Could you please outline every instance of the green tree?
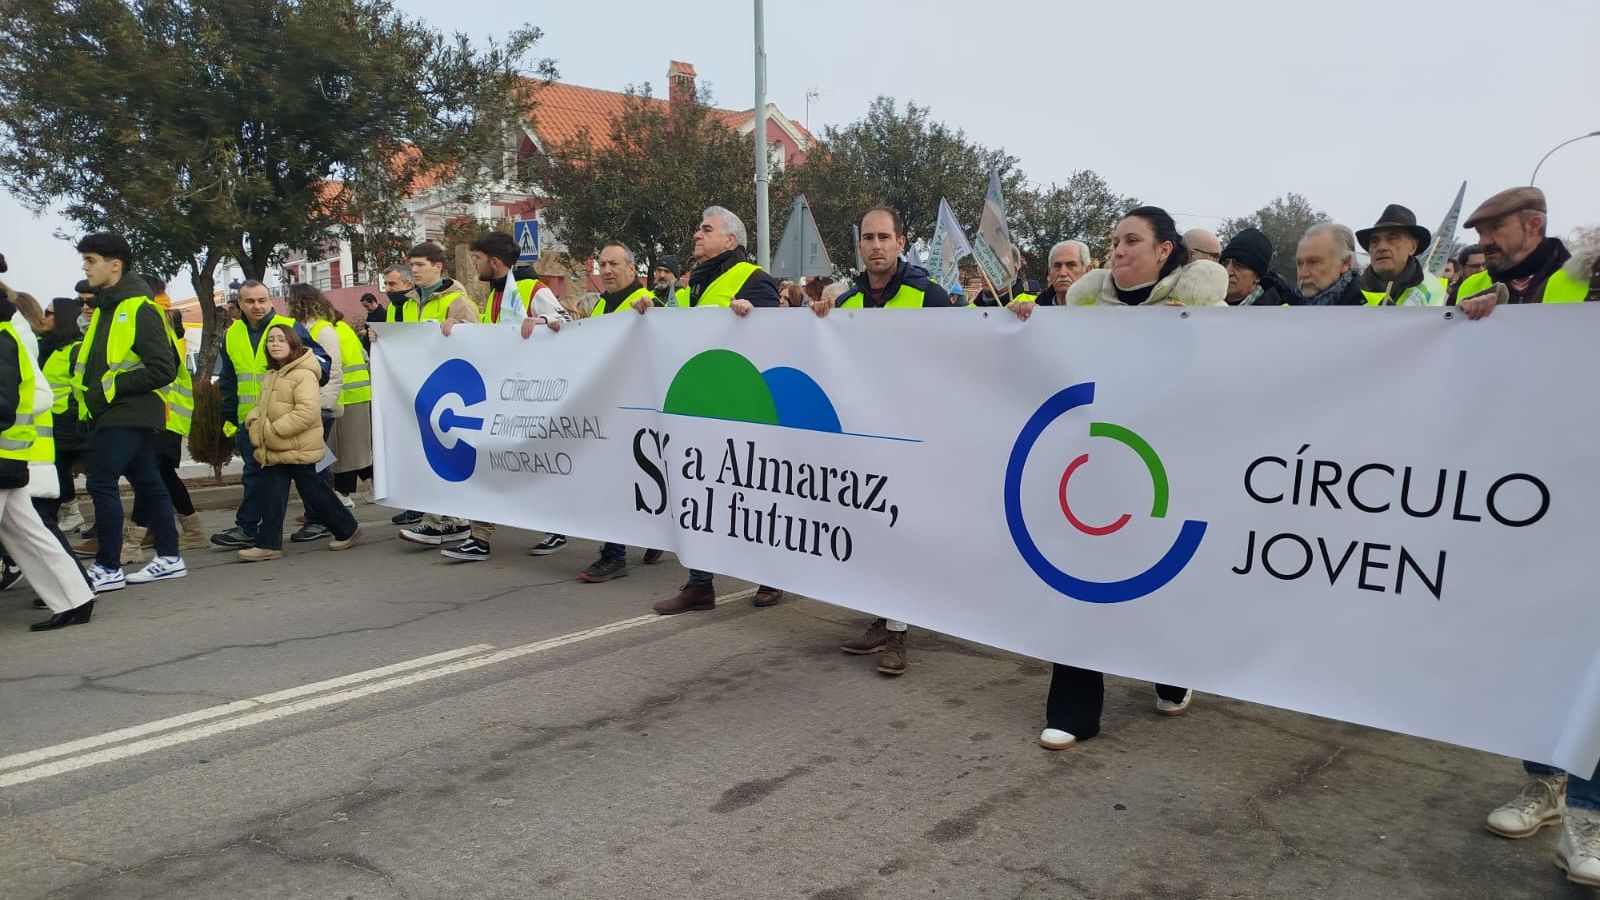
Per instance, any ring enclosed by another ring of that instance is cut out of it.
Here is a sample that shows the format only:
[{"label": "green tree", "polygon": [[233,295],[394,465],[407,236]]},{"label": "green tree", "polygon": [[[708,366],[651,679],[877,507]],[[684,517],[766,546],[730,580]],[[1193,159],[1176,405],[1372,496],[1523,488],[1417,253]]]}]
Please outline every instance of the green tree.
[{"label": "green tree", "polygon": [[959,221],[970,231],[976,229],[991,169],[999,171],[1005,196],[1012,203],[1024,193],[1026,180],[1015,159],[1001,150],[987,148],[968,139],[963,131],[930,119],[929,109],[910,102],[901,110],[892,98],[879,96],[862,119],[845,126],[827,128],[802,165],[785,174],[782,191],[791,198],[795,191],[806,195],[831,258],[842,267],[853,261],[852,227],[866,207],[882,204],[897,210],[911,239],[932,237],[941,196],[948,200]]},{"label": "green tree", "polygon": [[547,220],[574,257],[582,260],[608,240],[622,240],[650,267],[664,253],[674,253],[687,262],[692,248],[692,234],[705,207],[715,204],[730,209],[747,223],[751,252],[755,243],[754,139],[731,130],[703,93],[695,102],[672,104],[651,97],[647,90],[629,92],[622,115],[611,123],[608,134],[596,136],[585,129],[569,141],[545,147],[530,158],[527,176],[553,202],[544,212]]},{"label": "green tree", "polygon": [[247,277],[260,278],[284,249],[311,249],[342,233],[366,233],[379,246],[398,232],[400,205],[421,178],[446,174],[466,185],[488,173],[510,119],[528,113],[532,97],[519,86],[530,71],[552,76],[550,64],[526,59],[540,32],[526,27],[484,53],[398,13],[382,0],[11,0],[0,20],[0,182],[35,209],[62,202],[67,217],[86,229],[108,228],[126,234],[138,253],[137,268],[169,277],[188,267],[204,320],[202,371],[216,353],[215,274],[224,259],[236,259]]},{"label": "green tree", "polygon": [[1121,196],[1110,190],[1106,181],[1093,171],[1081,170],[1072,173],[1064,186],[1051,185],[1047,188],[1022,192],[1008,210],[1008,224],[1014,244],[1022,251],[1027,261],[1026,274],[1043,283],[1049,250],[1058,242],[1070,239],[1082,240],[1087,244],[1093,257],[1103,259],[1109,248],[1109,238],[1117,223],[1127,211],[1140,205],[1138,198]]},{"label": "green tree", "polygon": [[1250,215],[1226,220],[1218,230],[1218,235],[1224,245],[1246,227],[1255,227],[1262,231],[1271,242],[1275,250],[1271,266],[1290,285],[1296,284],[1295,255],[1300,238],[1310,226],[1330,219],[1326,212],[1313,207],[1306,197],[1297,193],[1289,193],[1272,201]]}]

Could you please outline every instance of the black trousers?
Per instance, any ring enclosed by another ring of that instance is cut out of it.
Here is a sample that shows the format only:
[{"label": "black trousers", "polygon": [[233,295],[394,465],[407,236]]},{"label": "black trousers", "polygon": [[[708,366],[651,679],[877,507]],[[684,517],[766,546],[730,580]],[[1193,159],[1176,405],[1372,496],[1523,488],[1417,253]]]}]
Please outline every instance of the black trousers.
[{"label": "black trousers", "polygon": [[[1091,738],[1099,734],[1104,702],[1104,675],[1100,672],[1054,663],[1047,701],[1047,727],[1067,731],[1080,740]],[[1156,691],[1158,696],[1171,702],[1180,702],[1186,694],[1186,688],[1157,684]]]},{"label": "black trousers", "polygon": [[294,484],[306,506],[308,521],[315,515],[317,520],[327,525],[338,540],[348,540],[358,528],[352,513],[339,502],[322,473],[318,473],[312,464],[275,464],[262,467],[260,471],[260,526],[255,537],[255,546],[263,549],[282,550],[283,524],[286,512],[290,483]]}]

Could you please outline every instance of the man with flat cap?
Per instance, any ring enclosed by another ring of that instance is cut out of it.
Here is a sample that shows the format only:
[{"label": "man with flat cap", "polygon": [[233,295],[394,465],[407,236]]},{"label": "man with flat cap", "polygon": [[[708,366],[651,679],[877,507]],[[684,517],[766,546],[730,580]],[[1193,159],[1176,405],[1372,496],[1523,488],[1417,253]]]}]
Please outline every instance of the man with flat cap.
[{"label": "man with flat cap", "polygon": [[1368,306],[1443,306],[1449,289],[1443,280],[1424,270],[1417,256],[1431,245],[1432,237],[1428,229],[1417,224],[1415,213],[1400,204],[1390,204],[1384,209],[1375,226],[1355,232],[1358,242],[1369,255],[1369,266],[1360,277],[1360,287]]},{"label": "man with flat cap", "polygon": [[1477,229],[1487,269],[1465,278],[1456,291],[1464,308],[1469,300],[1491,297],[1503,285],[1509,304],[1583,302],[1588,294],[1588,282],[1569,273],[1564,267],[1572,254],[1559,239],[1546,236],[1547,210],[1545,195],[1536,187],[1528,186],[1505,190],[1487,199],[1466,219],[1465,227]]},{"label": "man with flat cap", "polygon": [[1229,306],[1273,306],[1292,305],[1295,301],[1294,291],[1270,266],[1274,250],[1269,238],[1257,228],[1248,227],[1236,234],[1220,252],[1220,261],[1228,275],[1228,284],[1225,300]]}]

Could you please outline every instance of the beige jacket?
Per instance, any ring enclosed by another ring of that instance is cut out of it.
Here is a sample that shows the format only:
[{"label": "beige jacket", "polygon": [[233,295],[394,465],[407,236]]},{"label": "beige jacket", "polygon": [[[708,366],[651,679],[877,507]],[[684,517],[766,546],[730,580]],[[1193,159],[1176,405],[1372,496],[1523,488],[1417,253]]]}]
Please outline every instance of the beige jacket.
[{"label": "beige jacket", "polygon": [[322,460],[325,453],[319,393],[320,364],[313,353],[307,350],[299,358],[280,369],[268,369],[263,383],[260,402],[251,410],[246,423],[257,462],[264,466],[286,464],[314,464]]},{"label": "beige jacket", "polygon": [[[1142,305],[1161,305],[1170,301],[1189,306],[1226,306],[1227,272],[1221,265],[1209,260],[1197,260],[1178,268],[1155,285],[1149,298]],[[1073,306],[1096,305],[1127,306],[1118,298],[1110,269],[1096,269],[1086,273],[1070,286],[1064,305]]]}]

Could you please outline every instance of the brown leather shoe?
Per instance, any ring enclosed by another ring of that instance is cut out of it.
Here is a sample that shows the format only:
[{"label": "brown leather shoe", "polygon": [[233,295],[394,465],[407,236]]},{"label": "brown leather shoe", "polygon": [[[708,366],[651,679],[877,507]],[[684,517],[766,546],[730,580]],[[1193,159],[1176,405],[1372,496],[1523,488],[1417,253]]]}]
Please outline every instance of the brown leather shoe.
[{"label": "brown leather shoe", "polygon": [[758,587],[751,601],[754,607],[763,608],[775,605],[781,601],[784,595],[783,590],[763,585]]},{"label": "brown leather shoe", "polygon": [[675,597],[653,603],[652,610],[661,615],[674,615],[691,611],[711,610],[715,608],[715,593],[712,585],[702,585],[686,584]]},{"label": "brown leather shoe", "polygon": [[841,650],[847,654],[865,655],[877,652],[883,648],[887,641],[889,633],[886,628],[886,619],[880,618],[874,620],[862,635],[841,645]]},{"label": "brown leather shoe", "polygon": [[906,632],[902,631],[888,632],[887,640],[879,657],[877,671],[885,675],[898,676],[905,673],[907,666],[907,658],[905,644]]},{"label": "brown leather shoe", "polygon": [[99,544],[97,537],[90,537],[79,543],[71,545],[74,556],[81,558],[92,558],[96,556],[98,552]]}]

